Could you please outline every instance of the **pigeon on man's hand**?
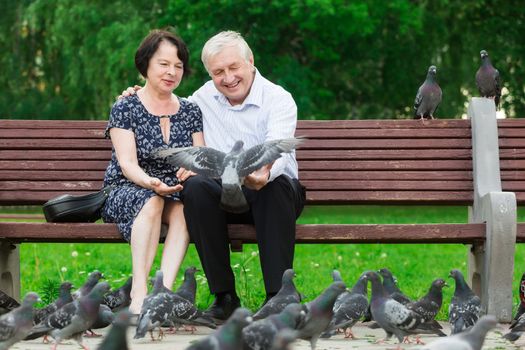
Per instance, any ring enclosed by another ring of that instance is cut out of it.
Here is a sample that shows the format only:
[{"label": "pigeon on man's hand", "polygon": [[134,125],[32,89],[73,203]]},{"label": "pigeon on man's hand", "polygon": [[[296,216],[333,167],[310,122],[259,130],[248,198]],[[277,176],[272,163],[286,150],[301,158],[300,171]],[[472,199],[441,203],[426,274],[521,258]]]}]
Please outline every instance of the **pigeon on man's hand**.
[{"label": "pigeon on man's hand", "polygon": [[9,312],[1,316],[0,317],[0,350],[4,350],[9,348],[14,344],[26,338],[26,337],[30,332],[33,326],[33,305],[40,300],[37,294],[30,292],[25,296],[21,306],[15,308]]},{"label": "pigeon on man's hand", "polygon": [[243,149],[244,141],[236,141],[232,149],[228,154],[209,147],[199,147],[171,148],[157,151],[156,156],[160,158],[165,158],[167,162],[177,167],[183,167],[201,175],[212,178],[221,178],[222,190],[220,205],[222,209],[234,213],[241,213],[247,211],[249,207],[241,187],[245,177],[264,166],[273,162],[281,157],[281,153],[291,153],[304,139],[292,138],[267,141],[245,150]]},{"label": "pigeon on man's hand", "polygon": [[481,300],[471,289],[466,282],[461,272],[454,268],[450,273],[449,277],[454,278],[455,282],[455,291],[449,306],[449,322],[451,326],[451,334],[459,333],[473,326],[477,321],[481,312]]},{"label": "pigeon on man's hand", "polygon": [[414,103],[415,119],[434,119],[434,114],[442,100],[442,91],[436,80],[437,68],[433,65],[428,68],[427,75],[425,81],[419,88]]},{"label": "pigeon on man's hand", "polygon": [[282,284],[280,289],[277,294],[270,299],[254,314],[253,319],[256,320],[264,318],[272,314],[276,314],[282,311],[288,305],[294,303],[301,303],[301,295],[297,290],[293,281],[294,276],[295,278],[295,273],[293,269],[288,269],[284,271],[282,278]]},{"label": "pigeon on man's hand", "polygon": [[492,66],[488,53],[484,50],[481,50],[480,53],[482,63],[476,74],[476,84],[481,95],[483,97],[494,99],[495,105],[497,109],[500,103],[501,95],[501,80],[500,76],[499,71]]},{"label": "pigeon on man's hand", "polygon": [[[340,294],[336,300],[333,309],[334,315],[326,332],[320,337],[324,338],[328,338],[335,334],[338,329],[342,329],[345,335],[345,338],[355,338],[351,329],[357,322],[357,321],[363,317],[367,310],[369,305],[367,297],[367,286],[368,280],[365,271],[359,278],[353,287],[351,291],[346,291]],[[334,281],[342,280],[339,271],[335,270],[333,271]]]},{"label": "pigeon on man's hand", "polygon": [[242,329],[248,325],[253,321],[250,311],[244,308],[237,308],[224,324],[216,331],[210,335],[190,345],[186,350],[243,350]]},{"label": "pigeon on man's hand", "polygon": [[471,329],[452,336],[442,338],[432,342],[420,349],[421,350],[481,350],[487,333],[492,329],[496,327],[497,323],[495,316],[491,315],[482,316]]},{"label": "pigeon on man's hand", "polygon": [[311,349],[315,350],[316,344],[319,337],[328,327],[334,315],[333,309],[335,301],[340,294],[347,290],[344,282],[338,281],[333,283],[327,288],[314,300],[306,304],[306,312],[305,321],[298,331],[298,338],[310,341]]}]

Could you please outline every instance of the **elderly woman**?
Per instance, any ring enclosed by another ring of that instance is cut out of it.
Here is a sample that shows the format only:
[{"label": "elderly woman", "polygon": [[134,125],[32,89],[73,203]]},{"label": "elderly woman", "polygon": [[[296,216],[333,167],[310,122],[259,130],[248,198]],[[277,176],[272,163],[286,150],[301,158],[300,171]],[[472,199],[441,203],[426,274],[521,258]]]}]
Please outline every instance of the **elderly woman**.
[{"label": "elderly woman", "polygon": [[138,314],[147,292],[147,280],[158,247],[162,223],[168,226],[161,263],[165,286],[171,288],[188,246],[189,238],[183,213],[183,206],[179,199],[179,192],[183,189],[180,183],[193,174],[185,169],[175,169],[153,155],[160,148],[204,145],[202,130],[202,113],[197,105],[172,93],[179,85],[183,76],[189,72],[187,47],[183,41],[171,32],[162,30],[153,30],[141,43],[135,54],[135,66],[146,81],[145,87],[133,95],[117,101],[112,108],[105,136],[110,137],[113,147],[112,157],[105,174],[104,185],[114,185],[115,189],[111,192],[104,206],[102,216],[105,222],[116,223],[121,234],[131,245],[133,278],[130,311]]}]

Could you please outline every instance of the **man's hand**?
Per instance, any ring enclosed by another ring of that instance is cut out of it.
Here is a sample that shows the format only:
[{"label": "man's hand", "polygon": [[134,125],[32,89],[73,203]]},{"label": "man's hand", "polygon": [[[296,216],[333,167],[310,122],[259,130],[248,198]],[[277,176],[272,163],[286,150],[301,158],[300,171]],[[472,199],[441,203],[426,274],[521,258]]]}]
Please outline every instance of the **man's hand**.
[{"label": "man's hand", "polygon": [[157,178],[151,178],[150,183],[152,190],[156,193],[161,196],[166,196],[175,193],[179,192],[183,189],[182,185],[178,184],[175,186],[169,186],[164,183]]},{"label": "man's hand", "polygon": [[128,87],[126,90],[122,91],[121,95],[117,96],[117,100],[130,96],[136,94],[136,92],[142,88],[141,86],[137,85],[136,85],[132,87]]},{"label": "man's hand", "polygon": [[184,182],[185,181],[190,177],[195,175],[197,174],[193,172],[182,167],[177,171],[176,176],[180,183]]},{"label": "man's hand", "polygon": [[273,163],[264,166],[245,177],[244,181],[244,185],[248,188],[255,190],[259,190],[265,186],[268,182],[270,174],[270,171],[273,165]]}]

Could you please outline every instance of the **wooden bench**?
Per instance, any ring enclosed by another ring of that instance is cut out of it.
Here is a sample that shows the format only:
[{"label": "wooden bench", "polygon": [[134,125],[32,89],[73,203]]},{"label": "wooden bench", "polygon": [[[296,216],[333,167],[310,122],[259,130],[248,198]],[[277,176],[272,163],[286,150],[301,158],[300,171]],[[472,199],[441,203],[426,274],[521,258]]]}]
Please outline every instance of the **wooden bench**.
[{"label": "wooden bench", "polygon": [[[517,235],[515,191],[519,203],[525,202],[524,175],[523,157],[524,149],[523,130],[514,131],[515,120],[500,122],[502,167],[503,191],[499,177],[498,135],[494,108],[484,99],[475,100],[468,112],[472,120],[373,120],[299,121],[296,134],[309,138],[297,153],[301,181],[307,188],[307,204],[326,205],[376,204],[429,205],[463,205],[472,207],[470,223],[462,224],[351,225],[341,224],[319,224],[297,225],[297,243],[462,243],[471,245],[471,280],[482,298],[485,307],[504,321],[510,320],[512,309],[512,277],[515,240],[525,240],[525,227],[520,227]],[[111,151],[110,141],[104,139],[105,121],[82,121],[4,120],[0,123],[0,205],[40,205],[49,199],[64,193],[84,194],[99,190]],[[34,222],[0,222],[0,288],[18,297],[20,290],[19,244],[26,242],[123,242],[114,224],[86,223],[57,224]],[[229,231],[233,249],[239,249],[243,242],[255,242],[254,229],[249,225],[231,225]],[[514,138],[521,147],[518,151]],[[525,124],[519,121],[522,129]]]}]

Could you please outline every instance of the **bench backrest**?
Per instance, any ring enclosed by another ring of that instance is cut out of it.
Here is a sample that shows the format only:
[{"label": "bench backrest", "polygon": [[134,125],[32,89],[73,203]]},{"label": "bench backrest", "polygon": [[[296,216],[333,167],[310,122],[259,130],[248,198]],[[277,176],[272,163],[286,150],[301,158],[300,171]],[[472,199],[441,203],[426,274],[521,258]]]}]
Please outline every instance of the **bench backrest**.
[{"label": "bench backrest", "polygon": [[[379,120],[317,121],[298,121],[296,136],[305,136],[307,140],[297,152],[301,181],[307,187],[307,204],[362,204],[366,203],[419,204],[455,204],[470,205],[473,199],[470,120]],[[101,187],[104,171],[110,158],[111,142],[104,138],[105,121],[26,120],[0,120],[0,205],[40,204],[63,193],[83,194],[95,191]]]},{"label": "bench backrest", "polygon": [[502,191],[515,192],[518,205],[525,205],[525,119],[508,119],[498,120],[498,134],[500,153],[500,166],[502,185]]}]

